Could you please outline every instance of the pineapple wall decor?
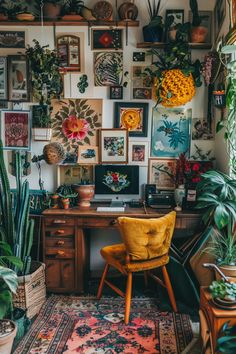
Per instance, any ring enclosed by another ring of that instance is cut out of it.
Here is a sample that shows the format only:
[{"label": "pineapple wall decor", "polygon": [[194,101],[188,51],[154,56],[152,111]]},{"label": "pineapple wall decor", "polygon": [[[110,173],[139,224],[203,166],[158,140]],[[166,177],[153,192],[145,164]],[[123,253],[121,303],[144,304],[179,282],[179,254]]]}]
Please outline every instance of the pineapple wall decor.
[{"label": "pineapple wall decor", "polygon": [[77,154],[78,145],[97,145],[97,134],[96,130],[102,126],[102,99],[64,99],[62,100],[53,100],[52,103],[53,107],[52,116],[52,124],[53,134],[52,141],[60,142],[64,147],[67,153],[73,154]]}]

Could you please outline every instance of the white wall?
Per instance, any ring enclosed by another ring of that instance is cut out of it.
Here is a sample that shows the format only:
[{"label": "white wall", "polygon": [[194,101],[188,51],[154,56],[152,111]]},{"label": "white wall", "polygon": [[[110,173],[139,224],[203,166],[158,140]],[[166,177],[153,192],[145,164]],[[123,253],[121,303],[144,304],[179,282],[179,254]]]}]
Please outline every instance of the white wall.
[{"label": "white wall", "polygon": [[[109,128],[113,127],[113,109],[114,101],[108,99],[108,88],[104,87],[93,87],[94,80],[93,71],[93,53],[88,45],[88,27],[60,27],[56,26],[56,31],[61,33],[72,32],[84,32],[84,44],[85,65],[84,72],[88,75],[89,87],[84,96],[80,95],[76,86],[79,80],[80,74],[67,74],[65,77],[65,97],[77,98],[82,97],[95,98],[99,98],[103,99],[103,128]],[[135,51],[144,51],[136,48],[136,42],[143,42],[142,31],[142,26],[148,23],[148,18],[146,8],[146,1],[140,0],[136,0],[135,2],[139,10],[140,27],[128,28],[128,46],[125,45],[125,32],[124,35],[124,70],[128,70],[131,74],[131,68],[134,63],[132,61],[132,53]],[[52,49],[54,46],[54,35],[53,28],[48,26],[43,27],[37,26],[27,27],[27,23],[25,27],[26,32],[27,43],[31,44],[34,38],[38,40],[42,45],[49,44]],[[195,97],[185,108],[191,107],[193,112],[193,118],[198,117],[206,117],[207,107],[207,89],[203,86],[198,89]],[[42,177],[45,183],[44,188],[52,192],[56,187],[56,167],[50,166],[43,162],[42,165]],[[99,230],[94,232],[91,239],[92,269],[99,268],[100,260],[98,249],[101,245],[98,241],[103,234]],[[162,14],[165,15],[165,9],[185,9],[185,20],[188,20],[189,0],[170,0],[168,1],[163,1]],[[31,189],[38,189],[38,173],[36,167],[32,164],[32,173],[28,178]],[[225,157],[221,158],[222,149],[221,148],[223,144],[220,135],[217,138],[217,158],[219,162],[219,167],[224,168]],[[216,0],[199,0],[199,10],[212,10]],[[141,140],[150,141],[151,124],[153,101],[149,101],[148,132],[148,137]],[[208,150],[211,149],[214,151],[214,142],[210,141],[198,141],[198,146]],[[40,143],[32,142],[32,154],[41,154],[44,144]],[[147,183],[147,167],[141,167],[140,176],[140,184]],[[202,61],[207,51],[197,51],[195,49],[192,53],[192,59],[198,58]],[[130,101],[131,86],[124,89],[124,100]],[[113,232],[109,231],[106,235],[105,242],[111,242]],[[91,0],[84,3],[89,7],[96,2]],[[20,26],[13,28],[21,31],[24,27]],[[223,30],[227,32],[227,25],[225,25]],[[0,56],[6,53],[0,50]],[[148,58],[145,65],[151,63]],[[112,0],[113,6],[115,8],[115,0]],[[15,183],[11,177],[12,187]],[[118,5],[124,1],[118,0]],[[7,27],[8,30],[14,27]],[[194,152],[192,146],[191,153]]]}]

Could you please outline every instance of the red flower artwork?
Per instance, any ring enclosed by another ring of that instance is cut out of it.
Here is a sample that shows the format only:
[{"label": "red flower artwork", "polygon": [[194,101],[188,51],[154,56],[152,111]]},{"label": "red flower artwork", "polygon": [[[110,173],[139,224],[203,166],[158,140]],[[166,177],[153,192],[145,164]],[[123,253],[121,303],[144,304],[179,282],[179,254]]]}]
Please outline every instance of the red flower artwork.
[{"label": "red flower artwork", "polygon": [[63,134],[69,139],[74,139],[78,141],[80,141],[84,139],[87,135],[89,130],[89,126],[88,122],[84,119],[78,118],[75,116],[71,115],[63,121],[62,128]]}]

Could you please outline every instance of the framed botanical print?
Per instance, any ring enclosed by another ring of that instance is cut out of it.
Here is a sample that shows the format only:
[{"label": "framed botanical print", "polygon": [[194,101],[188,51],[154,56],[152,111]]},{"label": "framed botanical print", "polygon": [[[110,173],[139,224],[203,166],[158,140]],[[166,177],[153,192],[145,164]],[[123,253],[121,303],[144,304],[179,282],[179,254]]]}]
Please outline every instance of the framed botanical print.
[{"label": "framed botanical print", "polygon": [[57,186],[59,186],[62,184],[66,184],[68,185],[81,183],[81,181],[87,180],[91,182],[92,184],[93,180],[93,166],[91,165],[81,165],[83,166],[75,165],[58,165],[57,168]]},{"label": "framed botanical print", "polygon": [[148,167],[148,183],[151,184],[155,184],[157,189],[164,190],[174,190],[175,188],[176,165],[176,160],[172,159],[165,159],[149,158]]},{"label": "framed botanical print", "polygon": [[80,164],[97,164],[99,160],[98,155],[98,147],[96,146],[85,146],[87,145],[81,146],[81,144],[78,148],[78,161],[76,161]]},{"label": "framed botanical print", "polygon": [[115,114],[115,128],[128,129],[130,137],[147,137],[147,130],[148,108],[148,103],[120,102],[116,102],[114,110]]},{"label": "framed botanical print", "polygon": [[132,67],[132,95],[133,99],[141,99],[143,100],[148,99],[152,99],[153,83],[153,79],[145,70],[146,66],[136,65]]},{"label": "framed botanical print", "polygon": [[135,165],[146,166],[148,165],[148,160],[149,146],[149,142],[145,141],[130,141],[129,139],[129,164]]},{"label": "framed botanical print", "polygon": [[3,144],[3,148],[7,150],[30,150],[31,137],[30,132],[31,132],[30,119],[31,111],[6,111],[1,111],[1,137]]},{"label": "framed botanical print", "polygon": [[7,57],[2,57],[1,55],[0,60],[0,101],[6,101],[8,98],[8,93],[7,76]]},{"label": "framed botanical print", "polygon": [[101,163],[117,163],[115,164],[123,163],[127,163],[128,157],[128,134],[127,130],[121,129],[101,129],[100,132],[100,153]]},{"label": "framed botanical print", "polygon": [[91,43],[92,43],[91,49],[94,50],[110,50],[114,49],[118,50],[123,48],[122,41],[122,29],[113,28],[111,29],[93,29],[92,32],[92,39]]},{"label": "framed botanical print", "polygon": [[158,107],[153,109],[152,129],[151,138],[151,157],[172,158],[177,158],[182,153],[186,153],[188,158],[189,153],[191,136],[190,135],[190,128],[192,113],[192,109],[176,108],[166,108]]},{"label": "framed botanical print", "polygon": [[9,97],[9,101],[18,101],[25,102],[29,101],[29,92],[28,67],[28,63],[27,59],[25,55],[11,55],[9,56],[8,57],[8,81]]}]

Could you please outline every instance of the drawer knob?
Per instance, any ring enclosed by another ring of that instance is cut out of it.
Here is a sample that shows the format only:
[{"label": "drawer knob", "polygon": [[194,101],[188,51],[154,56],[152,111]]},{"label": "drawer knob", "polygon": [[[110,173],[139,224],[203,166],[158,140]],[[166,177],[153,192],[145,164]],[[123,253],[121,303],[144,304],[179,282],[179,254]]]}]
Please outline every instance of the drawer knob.
[{"label": "drawer knob", "polygon": [[57,242],[57,246],[58,244],[60,246],[65,244],[66,243],[62,240],[60,240]]},{"label": "drawer knob", "polygon": [[53,219],[53,224],[65,224],[66,222],[66,220],[55,219],[54,221]]},{"label": "drawer knob", "polygon": [[65,230],[60,230],[60,229],[55,232],[58,234],[64,234],[65,232]]}]

